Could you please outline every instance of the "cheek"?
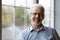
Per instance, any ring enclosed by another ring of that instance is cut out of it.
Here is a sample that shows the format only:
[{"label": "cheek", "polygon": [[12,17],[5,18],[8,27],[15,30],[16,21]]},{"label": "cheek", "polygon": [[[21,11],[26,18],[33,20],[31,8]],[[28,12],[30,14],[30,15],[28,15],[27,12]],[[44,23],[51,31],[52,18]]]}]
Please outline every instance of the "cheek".
[{"label": "cheek", "polygon": [[43,17],[40,17],[41,22],[43,19]]},{"label": "cheek", "polygon": [[34,16],[33,16],[31,16],[31,20],[33,20],[34,22],[35,18]]}]

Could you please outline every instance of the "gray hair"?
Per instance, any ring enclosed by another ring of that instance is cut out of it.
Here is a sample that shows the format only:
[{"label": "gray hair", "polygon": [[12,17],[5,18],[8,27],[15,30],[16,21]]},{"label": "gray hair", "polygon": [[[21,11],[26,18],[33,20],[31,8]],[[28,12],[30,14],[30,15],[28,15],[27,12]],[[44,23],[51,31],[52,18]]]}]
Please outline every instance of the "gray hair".
[{"label": "gray hair", "polygon": [[40,4],[34,4],[30,7],[29,14],[31,12],[32,8],[39,8],[43,10],[43,13],[45,11],[44,7]]}]

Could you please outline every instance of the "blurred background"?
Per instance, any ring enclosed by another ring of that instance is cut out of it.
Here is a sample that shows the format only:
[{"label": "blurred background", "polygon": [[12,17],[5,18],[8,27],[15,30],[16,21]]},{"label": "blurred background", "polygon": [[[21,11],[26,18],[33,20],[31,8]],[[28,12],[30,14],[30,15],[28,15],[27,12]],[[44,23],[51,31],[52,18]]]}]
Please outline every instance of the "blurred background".
[{"label": "blurred background", "polygon": [[[57,22],[60,20],[57,20],[58,19],[58,16],[57,15],[59,15],[59,14],[54,14],[57,13],[57,10],[55,11],[54,7],[55,5],[54,5],[55,2],[59,2],[59,1],[54,1],[54,0],[10,0],[8,1],[8,0],[2,0],[2,40],[18,40],[18,37],[20,33],[25,27],[30,25],[30,20],[29,19],[28,13],[30,8],[32,4],[33,5],[33,4],[40,4],[43,5],[45,9],[45,19],[43,20],[43,24],[49,27],[55,28],[60,36],[60,31],[59,30],[60,30],[60,27],[59,26],[60,24],[57,24]],[[54,16],[56,15],[57,17]],[[57,3],[56,3],[57,6]],[[55,11],[55,12],[54,11]],[[57,18],[57,19],[56,18]]]}]

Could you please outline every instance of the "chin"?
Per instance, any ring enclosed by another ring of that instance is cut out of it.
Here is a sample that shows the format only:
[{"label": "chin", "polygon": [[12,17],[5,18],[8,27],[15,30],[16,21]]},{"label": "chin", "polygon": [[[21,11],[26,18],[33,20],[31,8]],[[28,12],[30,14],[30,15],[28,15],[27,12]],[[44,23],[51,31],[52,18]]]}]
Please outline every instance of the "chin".
[{"label": "chin", "polygon": [[38,26],[42,23],[34,23],[34,25]]}]

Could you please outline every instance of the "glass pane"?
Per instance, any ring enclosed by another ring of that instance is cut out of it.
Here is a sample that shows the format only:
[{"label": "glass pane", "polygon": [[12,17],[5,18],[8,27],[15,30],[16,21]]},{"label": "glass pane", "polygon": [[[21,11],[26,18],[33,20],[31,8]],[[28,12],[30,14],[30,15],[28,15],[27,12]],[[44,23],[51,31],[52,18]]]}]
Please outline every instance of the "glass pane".
[{"label": "glass pane", "polygon": [[13,31],[14,27],[14,7],[8,6],[2,6],[2,40],[13,40],[13,35],[14,29]]},{"label": "glass pane", "polygon": [[27,0],[27,7],[31,7],[31,6],[34,2],[34,0]]},{"label": "glass pane", "polygon": [[15,6],[22,6],[26,7],[26,0],[16,0]]},{"label": "glass pane", "polygon": [[16,0],[16,6],[28,7],[29,7],[33,4],[33,0]]},{"label": "glass pane", "polygon": [[28,20],[29,20],[27,16],[28,11],[29,7],[33,4],[33,0],[16,0],[16,8],[15,12],[16,10],[15,14],[16,12],[15,17],[15,25],[19,27],[21,29],[23,29],[25,25],[26,26],[28,24]]},{"label": "glass pane", "polygon": [[24,7],[16,7],[15,14],[16,12],[15,17],[15,25],[20,28],[20,30],[24,29],[25,27],[25,25],[26,27],[29,22],[29,17],[27,16],[28,12],[29,9],[28,9]]},{"label": "glass pane", "polygon": [[13,14],[14,16],[14,7],[6,6],[2,6],[2,24],[3,28],[7,27],[8,26],[14,22],[13,16],[14,18]]},{"label": "glass pane", "polygon": [[27,9],[27,24],[28,26],[32,24],[30,24],[29,13],[29,9]]},{"label": "glass pane", "polygon": [[25,8],[23,7],[16,7],[15,12],[15,25],[19,27],[21,30],[24,26],[24,12]]},{"label": "glass pane", "polygon": [[2,0],[2,4],[7,5],[14,5],[14,0]]}]

